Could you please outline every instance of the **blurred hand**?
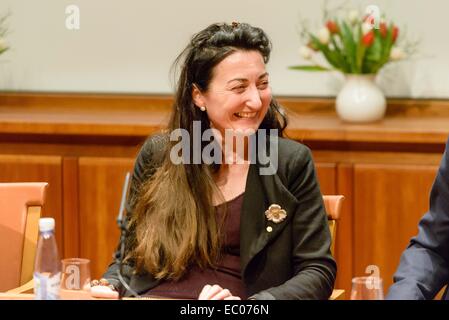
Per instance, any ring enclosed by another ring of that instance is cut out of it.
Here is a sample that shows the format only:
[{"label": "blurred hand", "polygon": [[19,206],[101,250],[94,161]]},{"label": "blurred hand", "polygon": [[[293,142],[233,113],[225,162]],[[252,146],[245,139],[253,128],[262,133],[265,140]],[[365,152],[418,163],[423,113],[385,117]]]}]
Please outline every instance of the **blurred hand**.
[{"label": "blurred hand", "polygon": [[111,299],[117,299],[119,298],[119,294],[115,288],[105,279],[101,279],[99,280],[95,280],[91,281],[91,286],[90,293],[91,291],[91,296],[96,298]]},{"label": "blurred hand", "polygon": [[218,285],[205,285],[202,290],[198,298],[198,300],[241,300],[241,298],[237,296],[233,296],[231,292],[227,289],[224,289]]}]

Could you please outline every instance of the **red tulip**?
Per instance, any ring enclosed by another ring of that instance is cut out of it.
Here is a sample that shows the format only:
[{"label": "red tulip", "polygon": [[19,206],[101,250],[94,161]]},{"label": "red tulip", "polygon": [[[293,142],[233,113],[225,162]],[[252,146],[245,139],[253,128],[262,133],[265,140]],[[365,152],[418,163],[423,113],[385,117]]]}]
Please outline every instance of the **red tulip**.
[{"label": "red tulip", "polygon": [[379,31],[383,39],[384,38],[387,36],[387,27],[386,23],[382,22],[383,23],[380,23],[379,27]]},{"label": "red tulip", "polygon": [[392,39],[393,43],[395,43],[399,33],[399,28],[396,26],[393,27],[392,35]]},{"label": "red tulip", "polygon": [[366,47],[370,47],[373,44],[375,36],[374,32],[372,30],[368,32],[362,37],[362,44],[366,46]]},{"label": "red tulip", "polygon": [[339,28],[338,26],[334,21],[330,20],[326,23],[326,26],[330,33],[333,34],[339,33]]}]

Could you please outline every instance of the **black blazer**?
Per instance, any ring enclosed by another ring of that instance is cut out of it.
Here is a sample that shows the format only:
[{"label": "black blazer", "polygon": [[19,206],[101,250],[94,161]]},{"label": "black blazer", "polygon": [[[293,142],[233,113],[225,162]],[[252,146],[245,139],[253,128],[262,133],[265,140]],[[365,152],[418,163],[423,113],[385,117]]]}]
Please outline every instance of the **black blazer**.
[{"label": "black blazer", "polygon": [[[259,175],[260,163],[250,164],[241,214],[240,251],[242,279],[246,287],[248,296],[258,299],[328,299],[332,292],[336,275],[336,264],[330,252],[331,239],[325,210],[310,151],[305,145],[279,137],[278,144],[278,169],[275,175]],[[162,136],[156,136],[148,139],[142,148],[137,158],[133,177],[132,192],[136,192],[138,185],[147,179],[154,171],[156,167],[153,163],[161,161],[161,150],[166,139]],[[137,293],[141,294],[156,286],[158,281],[148,274],[134,274],[132,266],[126,265],[123,269],[124,277],[128,283]],[[271,204],[279,204],[287,213],[286,219],[278,224],[267,220],[265,212]],[[131,293],[124,289],[118,280],[116,263],[112,263],[103,277],[107,279],[122,292],[125,297]]]},{"label": "black blazer", "polygon": [[[402,299],[413,300],[432,299],[444,286],[449,284],[449,139],[435,180],[430,195],[430,209],[423,217],[419,223],[417,236],[411,239],[410,244],[401,256],[400,264],[394,276],[394,283],[390,288],[386,299]],[[448,288],[447,287],[443,299],[449,300]]]}]

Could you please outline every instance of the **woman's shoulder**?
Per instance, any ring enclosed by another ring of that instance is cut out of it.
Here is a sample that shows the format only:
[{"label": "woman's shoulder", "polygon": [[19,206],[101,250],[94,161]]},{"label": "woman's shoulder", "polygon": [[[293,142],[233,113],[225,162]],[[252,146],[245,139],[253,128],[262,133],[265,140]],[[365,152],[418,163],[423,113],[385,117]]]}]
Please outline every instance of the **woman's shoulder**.
[{"label": "woman's shoulder", "polygon": [[298,152],[302,152],[305,153],[310,152],[310,148],[305,145],[297,141],[290,139],[282,137],[278,137],[279,141],[279,150],[281,150],[285,153],[290,153],[294,154]]},{"label": "woman's shoulder", "polygon": [[309,147],[297,141],[281,137],[278,138],[278,153],[280,160],[296,160],[294,161],[301,160],[308,161],[311,156],[311,151]]},{"label": "woman's shoulder", "polygon": [[278,175],[287,179],[288,181],[288,177],[295,176],[301,171],[309,167],[310,162],[313,162],[312,155],[310,148],[300,142],[285,138],[280,137],[277,139],[278,143]]}]

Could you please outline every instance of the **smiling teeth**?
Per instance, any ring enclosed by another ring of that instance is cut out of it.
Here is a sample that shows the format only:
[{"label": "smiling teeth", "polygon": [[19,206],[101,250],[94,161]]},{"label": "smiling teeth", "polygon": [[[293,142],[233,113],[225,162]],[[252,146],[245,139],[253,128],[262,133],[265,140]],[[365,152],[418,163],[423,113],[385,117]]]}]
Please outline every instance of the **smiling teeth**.
[{"label": "smiling teeth", "polygon": [[255,116],[256,114],[256,112],[250,112],[252,113],[244,112],[237,112],[239,113],[235,113],[235,115],[241,118],[251,118]]}]

